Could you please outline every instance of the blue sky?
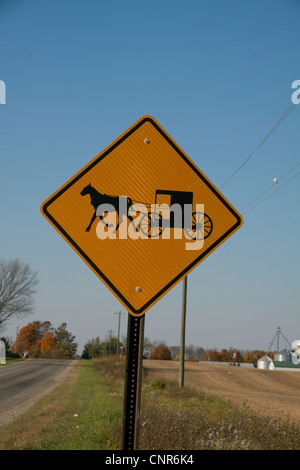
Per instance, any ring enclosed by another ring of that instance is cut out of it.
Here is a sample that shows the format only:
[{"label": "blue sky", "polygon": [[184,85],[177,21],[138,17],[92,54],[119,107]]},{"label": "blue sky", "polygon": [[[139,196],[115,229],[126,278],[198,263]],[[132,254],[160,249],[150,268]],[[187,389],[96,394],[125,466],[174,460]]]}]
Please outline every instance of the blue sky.
[{"label": "blue sky", "polygon": [[[143,115],[152,115],[216,186],[220,187],[253,151],[291,104],[292,82],[300,79],[298,52],[300,24],[300,2],[296,0],[196,0],[123,1],[31,0],[0,0],[0,79],[6,83],[6,105],[0,105],[0,152],[1,164],[0,205],[0,257],[6,259],[18,257],[40,273],[35,315],[11,321],[4,334],[14,337],[17,329],[34,320],[49,320],[55,327],[65,321],[82,349],[86,341],[97,336],[103,339],[111,329],[117,334],[117,312],[125,309],[40,214],[40,206],[43,201]],[[221,192],[244,216],[244,226],[188,276],[186,343],[204,347],[252,349],[267,349],[279,325],[290,342],[300,338],[299,309],[299,232],[299,176],[247,214],[241,208],[271,185],[274,177],[281,177],[299,162],[300,107],[296,107]],[[180,344],[180,332],[182,284],[179,284],[146,313],[145,335],[153,341],[163,340],[169,345]],[[126,333],[127,315],[122,315],[122,335]]]}]

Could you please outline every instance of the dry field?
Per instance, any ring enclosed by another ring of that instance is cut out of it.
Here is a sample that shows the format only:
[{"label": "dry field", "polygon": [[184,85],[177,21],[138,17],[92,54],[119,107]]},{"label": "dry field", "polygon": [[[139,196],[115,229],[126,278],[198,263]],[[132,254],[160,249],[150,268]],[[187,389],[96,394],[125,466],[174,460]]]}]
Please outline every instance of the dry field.
[{"label": "dry field", "polygon": [[[271,371],[241,367],[185,362],[184,386],[192,387],[205,393],[216,396],[238,408],[246,407],[252,412],[261,416],[284,420],[300,425],[300,372],[278,371]],[[179,382],[179,363],[175,361],[143,360],[143,366],[148,377],[156,379],[169,380]]]}]

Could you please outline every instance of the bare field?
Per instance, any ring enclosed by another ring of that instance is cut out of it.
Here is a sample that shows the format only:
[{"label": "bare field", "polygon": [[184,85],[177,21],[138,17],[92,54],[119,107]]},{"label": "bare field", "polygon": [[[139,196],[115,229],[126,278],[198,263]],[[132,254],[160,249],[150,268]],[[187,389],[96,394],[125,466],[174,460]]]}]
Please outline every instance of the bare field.
[{"label": "bare field", "polygon": [[[238,408],[246,407],[252,412],[261,416],[274,418],[287,421],[300,425],[300,372],[278,371],[272,371],[232,366],[206,364],[189,362],[185,362],[184,386],[192,387],[205,393],[216,396]],[[169,380],[179,382],[179,362],[173,361],[143,360],[143,366],[148,377],[155,379]]]}]

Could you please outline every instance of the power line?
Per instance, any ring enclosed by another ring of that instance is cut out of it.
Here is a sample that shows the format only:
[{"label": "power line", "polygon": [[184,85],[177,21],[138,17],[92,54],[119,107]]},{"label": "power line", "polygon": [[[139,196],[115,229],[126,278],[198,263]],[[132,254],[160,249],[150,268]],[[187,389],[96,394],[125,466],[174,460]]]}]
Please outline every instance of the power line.
[{"label": "power line", "polygon": [[300,165],[300,162],[299,162],[294,166],[287,172],[279,178],[275,178],[273,184],[270,186],[257,196],[242,207],[241,210],[245,209],[248,206],[257,200],[262,196],[273,188],[276,183],[277,185],[280,181],[285,179],[287,175],[291,173],[296,167]]},{"label": "power line", "polygon": [[299,162],[287,172],[282,176],[277,180],[279,181],[283,179],[292,171],[298,166],[300,165],[300,162]]},{"label": "power line", "polygon": [[291,181],[297,176],[300,174],[300,171],[294,175],[287,181],[274,191],[260,201],[255,204],[255,205],[251,207],[246,211],[243,213],[245,214],[263,202],[268,198],[281,189]]},{"label": "power line", "polygon": [[295,108],[296,104],[291,104],[289,107],[264,138],[255,149],[242,163],[232,174],[220,187],[221,190],[225,185],[229,183],[229,182],[241,169],[253,156],[257,151],[263,144],[279,126],[292,110]]}]

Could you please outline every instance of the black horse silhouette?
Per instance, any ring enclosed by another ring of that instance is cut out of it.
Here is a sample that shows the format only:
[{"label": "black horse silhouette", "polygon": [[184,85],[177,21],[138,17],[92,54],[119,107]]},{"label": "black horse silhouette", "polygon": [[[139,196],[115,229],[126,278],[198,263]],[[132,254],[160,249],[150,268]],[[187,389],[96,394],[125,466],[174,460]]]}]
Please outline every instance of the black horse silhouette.
[{"label": "black horse silhouette", "polygon": [[[94,213],[88,226],[86,229],[87,233],[90,229],[97,216],[102,220],[104,216],[104,214],[108,212],[112,212],[116,211],[118,214],[118,223],[116,227],[114,232],[116,232],[118,228],[120,223],[119,204],[119,196],[111,196],[98,192],[95,188],[91,187],[91,183],[82,189],[81,194],[82,196],[86,195],[90,195],[91,203],[94,208]],[[132,199],[127,197],[127,210],[126,214],[129,220],[132,221],[134,220],[133,217],[128,214],[129,209],[132,205]],[[102,214],[100,216],[97,210],[101,204],[113,206],[112,208],[106,207]]]}]

